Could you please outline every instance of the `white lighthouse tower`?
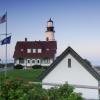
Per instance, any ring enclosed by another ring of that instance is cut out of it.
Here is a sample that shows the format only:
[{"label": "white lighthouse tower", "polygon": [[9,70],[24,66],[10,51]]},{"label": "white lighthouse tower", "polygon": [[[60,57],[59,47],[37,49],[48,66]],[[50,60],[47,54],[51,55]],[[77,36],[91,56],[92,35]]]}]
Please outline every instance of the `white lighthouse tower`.
[{"label": "white lighthouse tower", "polygon": [[51,17],[47,23],[47,27],[46,36],[46,41],[55,41],[54,34],[55,33],[53,25],[53,21],[51,19]]}]

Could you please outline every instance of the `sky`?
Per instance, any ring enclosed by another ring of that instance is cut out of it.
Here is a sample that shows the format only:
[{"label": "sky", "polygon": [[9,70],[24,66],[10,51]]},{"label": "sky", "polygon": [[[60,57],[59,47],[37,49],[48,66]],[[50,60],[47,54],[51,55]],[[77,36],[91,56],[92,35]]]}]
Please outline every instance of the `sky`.
[{"label": "sky", "polygon": [[[68,46],[71,46],[82,58],[87,59],[94,65],[100,65],[100,0],[0,0],[0,16],[2,16],[7,10],[7,31],[8,33],[12,33],[11,44],[8,45],[8,61],[9,61],[13,60],[13,56],[15,48],[16,42],[19,41],[24,41],[25,37],[27,37],[29,42],[30,41],[40,40],[42,41],[46,39],[45,33],[47,25],[47,21],[48,21],[50,17],[54,22],[55,32],[55,38],[57,42],[57,56],[61,54]],[[5,45],[0,46],[0,57],[3,62],[5,59]],[[0,25],[0,34],[6,33],[5,32],[5,23],[1,24]],[[5,37],[2,35],[0,35],[0,40],[1,40]]]}]

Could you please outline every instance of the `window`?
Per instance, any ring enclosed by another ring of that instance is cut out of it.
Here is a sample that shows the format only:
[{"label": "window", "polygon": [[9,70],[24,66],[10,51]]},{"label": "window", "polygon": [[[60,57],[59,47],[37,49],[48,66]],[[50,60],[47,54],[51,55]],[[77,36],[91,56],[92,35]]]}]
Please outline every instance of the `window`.
[{"label": "window", "polygon": [[42,62],[46,63],[44,64],[49,64],[50,63],[50,59],[48,58],[44,58]]},{"label": "window", "polygon": [[33,51],[32,49],[33,53],[41,53],[42,51],[42,49],[33,49]]},{"label": "window", "polygon": [[33,53],[36,53],[36,49],[33,49]]},{"label": "window", "polygon": [[45,50],[49,51],[49,48],[48,48]]},{"label": "window", "polygon": [[21,49],[19,50],[24,51],[24,49]]},{"label": "window", "polygon": [[22,58],[20,58],[19,61],[20,64],[23,64],[24,63],[24,59]]},{"label": "window", "polygon": [[36,49],[36,53],[38,53],[38,49]]},{"label": "window", "polygon": [[31,49],[27,49],[27,53],[31,53]]},{"label": "window", "polygon": [[48,57],[48,63],[50,63],[50,59]]},{"label": "window", "polygon": [[35,63],[35,60],[32,60],[32,63]]},{"label": "window", "polygon": [[68,59],[68,66],[70,69],[71,65],[71,59]]},{"label": "window", "polygon": [[38,53],[41,53],[42,50],[40,49],[38,49]]},{"label": "window", "polygon": [[37,59],[36,62],[39,66],[41,64],[41,60],[39,59]]},{"label": "window", "polygon": [[49,62],[50,64],[50,61],[48,57],[46,60],[47,65]]},{"label": "window", "polygon": [[27,60],[28,63],[30,63],[30,60]]},{"label": "window", "polygon": [[37,63],[40,63],[40,60],[38,58]]}]

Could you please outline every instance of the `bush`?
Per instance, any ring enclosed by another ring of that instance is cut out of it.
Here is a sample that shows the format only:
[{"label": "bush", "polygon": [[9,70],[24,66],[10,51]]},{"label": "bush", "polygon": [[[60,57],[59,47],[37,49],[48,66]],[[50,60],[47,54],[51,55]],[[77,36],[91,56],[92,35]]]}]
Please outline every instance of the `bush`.
[{"label": "bush", "polygon": [[16,69],[23,69],[24,66],[20,65],[17,65],[13,67]]},{"label": "bush", "polygon": [[34,69],[40,69],[44,67],[40,65],[39,65],[35,65],[31,67]]},{"label": "bush", "polygon": [[52,88],[48,90],[48,95],[50,99],[51,100],[83,100],[83,99],[80,93],[75,93],[74,91],[74,87],[71,86],[67,84],[65,84],[63,85],[58,88]]},{"label": "bush", "polygon": [[50,66],[43,66],[43,69],[46,69]]},{"label": "bush", "polygon": [[80,93],[77,93],[73,92],[68,98],[68,100],[83,100]]},{"label": "bush", "polygon": [[71,86],[70,86],[67,84],[64,85],[59,88],[52,88],[48,90],[42,89],[42,86],[39,84],[31,84],[22,80],[16,79],[2,78],[0,81],[0,98],[2,98],[2,100],[83,100],[83,99],[79,93],[72,92],[74,91],[72,90],[75,89]]}]

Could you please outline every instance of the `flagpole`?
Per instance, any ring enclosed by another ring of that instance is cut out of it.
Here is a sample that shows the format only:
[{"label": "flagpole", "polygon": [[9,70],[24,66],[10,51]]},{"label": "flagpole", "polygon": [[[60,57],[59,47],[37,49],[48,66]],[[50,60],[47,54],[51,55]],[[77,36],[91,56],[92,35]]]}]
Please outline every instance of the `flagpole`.
[{"label": "flagpole", "polygon": [[[5,57],[6,55],[5,59],[6,57],[5,66],[5,78],[7,75],[7,42],[6,44],[6,48],[5,55],[6,53]],[[7,11],[6,13],[6,35],[5,33],[7,39]]]}]

